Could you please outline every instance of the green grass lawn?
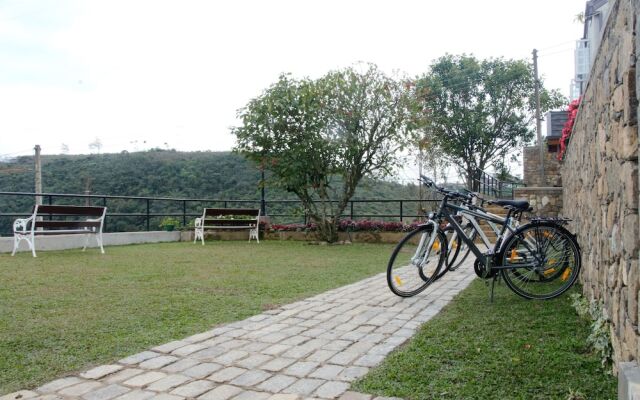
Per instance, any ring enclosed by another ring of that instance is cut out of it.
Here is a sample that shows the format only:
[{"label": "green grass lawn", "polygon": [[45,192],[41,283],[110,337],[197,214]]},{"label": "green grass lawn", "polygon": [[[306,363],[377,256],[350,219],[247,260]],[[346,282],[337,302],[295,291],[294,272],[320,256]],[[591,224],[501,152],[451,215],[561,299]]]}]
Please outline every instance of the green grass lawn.
[{"label": "green grass lawn", "polygon": [[263,241],[259,244],[243,242],[211,242],[204,246],[187,243],[175,243],[108,247],[104,256],[93,248],[84,253],[78,250],[47,252],[39,252],[36,259],[24,252],[14,257],[0,253],[0,395],[25,388],[30,388],[70,372],[113,361],[156,345],[204,331],[217,324],[242,319],[279,305],[289,303],[384,271],[392,245],[355,244],[347,246],[310,246],[300,242]]},{"label": "green grass lawn", "polygon": [[355,384],[355,389],[368,393],[412,399],[558,399],[566,400],[617,399],[617,379],[602,372],[599,358],[590,352],[585,343],[589,330],[587,323],[579,319],[571,305],[568,293],[557,299],[549,301],[527,301],[516,296],[504,286],[499,287],[493,305],[488,300],[488,288],[478,279],[439,314],[421,328],[413,340],[389,356],[381,365]]}]

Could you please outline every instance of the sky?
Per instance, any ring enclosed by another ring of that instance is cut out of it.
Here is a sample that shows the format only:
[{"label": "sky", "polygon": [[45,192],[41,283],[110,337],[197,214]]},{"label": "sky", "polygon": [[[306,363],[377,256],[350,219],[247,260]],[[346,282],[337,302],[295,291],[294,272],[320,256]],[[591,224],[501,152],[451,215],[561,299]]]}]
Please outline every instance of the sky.
[{"label": "sky", "polygon": [[585,0],[483,0],[430,1],[426,0],[237,0],[231,1],[193,0],[0,0],[0,158],[30,154],[37,143],[45,154],[97,152],[90,144],[100,142],[100,153],[143,150],[155,147],[189,151],[229,151],[235,143],[229,128],[238,124],[237,111],[276,80],[281,73],[290,73],[297,77],[317,78],[331,70],[343,68],[359,62],[373,62],[389,74],[415,76],[427,72],[430,64],[443,54],[472,54],[480,58],[499,57],[530,60],[533,48],[540,49],[539,68],[546,87],[558,89],[568,97],[573,70],[573,47],[583,31],[575,16],[585,9]]}]

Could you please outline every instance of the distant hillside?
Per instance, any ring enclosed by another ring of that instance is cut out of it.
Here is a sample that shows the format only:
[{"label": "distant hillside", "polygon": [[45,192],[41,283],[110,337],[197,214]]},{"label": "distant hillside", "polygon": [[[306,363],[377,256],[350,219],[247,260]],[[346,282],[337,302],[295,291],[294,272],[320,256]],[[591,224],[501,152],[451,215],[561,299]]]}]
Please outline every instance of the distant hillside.
[{"label": "distant hillside", "polygon": [[[51,193],[83,193],[88,186],[92,194],[103,195],[151,196],[183,198],[200,198],[230,200],[260,200],[259,186],[260,172],[253,164],[240,156],[229,152],[183,152],[160,150],[143,152],[108,154],[43,156],[42,163],[43,191]],[[0,163],[0,191],[33,192],[33,156],[18,158],[10,162]],[[418,194],[415,187],[388,182],[367,180],[362,183],[353,199],[416,199]],[[146,203],[132,201],[108,200],[109,213],[146,213]],[[28,212],[32,205],[32,199],[20,199],[0,196],[0,214],[12,212]],[[356,206],[355,213],[366,214],[398,214],[398,204],[377,203]],[[182,204],[154,202],[151,213],[182,212]],[[272,188],[266,188],[267,200],[296,199],[292,194]],[[140,225],[140,217],[129,217],[130,222],[121,222],[128,218],[120,218],[116,225],[111,224],[108,230],[121,230],[130,229],[130,224]],[[292,212],[277,205],[271,205],[267,211],[271,214]],[[197,213],[204,205],[196,203],[188,203],[188,213]],[[7,221],[1,219],[0,224],[5,226]],[[56,200],[57,204],[71,201]]]}]

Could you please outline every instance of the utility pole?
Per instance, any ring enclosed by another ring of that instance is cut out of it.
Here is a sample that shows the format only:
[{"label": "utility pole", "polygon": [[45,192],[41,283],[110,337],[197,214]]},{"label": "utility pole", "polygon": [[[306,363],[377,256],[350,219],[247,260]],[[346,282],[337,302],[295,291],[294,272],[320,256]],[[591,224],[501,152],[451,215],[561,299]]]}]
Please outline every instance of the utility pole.
[{"label": "utility pole", "polygon": [[540,170],[540,178],[541,186],[546,186],[545,168],[544,165],[545,157],[545,153],[544,144],[542,140],[541,127],[540,102],[539,81],[538,74],[537,53],[537,49],[533,49],[532,56],[533,54],[533,61],[535,85],[536,115],[536,128],[538,144],[539,148]]},{"label": "utility pole", "polygon": [[[42,187],[41,164],[41,147],[37,144],[34,149],[35,151],[35,193],[42,194]],[[42,205],[42,196],[35,196],[35,201],[36,205]]]},{"label": "utility pole", "polygon": [[423,155],[421,147],[419,150],[418,161],[418,196],[419,198],[418,209],[417,211],[419,215],[422,215],[424,210],[424,201],[423,203],[424,198],[423,185],[421,179],[423,172],[423,161],[422,163]]}]

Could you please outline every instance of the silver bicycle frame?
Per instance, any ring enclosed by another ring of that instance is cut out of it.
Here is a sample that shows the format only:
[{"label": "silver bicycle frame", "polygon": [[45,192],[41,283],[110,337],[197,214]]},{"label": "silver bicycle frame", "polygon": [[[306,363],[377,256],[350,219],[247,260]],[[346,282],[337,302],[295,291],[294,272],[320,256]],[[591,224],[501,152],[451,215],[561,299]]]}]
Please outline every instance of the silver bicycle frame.
[{"label": "silver bicycle frame", "polygon": [[429,242],[423,255],[422,251],[427,235],[425,234],[421,235],[420,241],[416,249],[416,253],[414,255],[411,260],[413,265],[419,267],[425,264],[429,256],[436,237],[437,233],[438,226],[436,222],[432,220],[427,220],[426,225],[432,225],[432,233],[429,237]]}]

